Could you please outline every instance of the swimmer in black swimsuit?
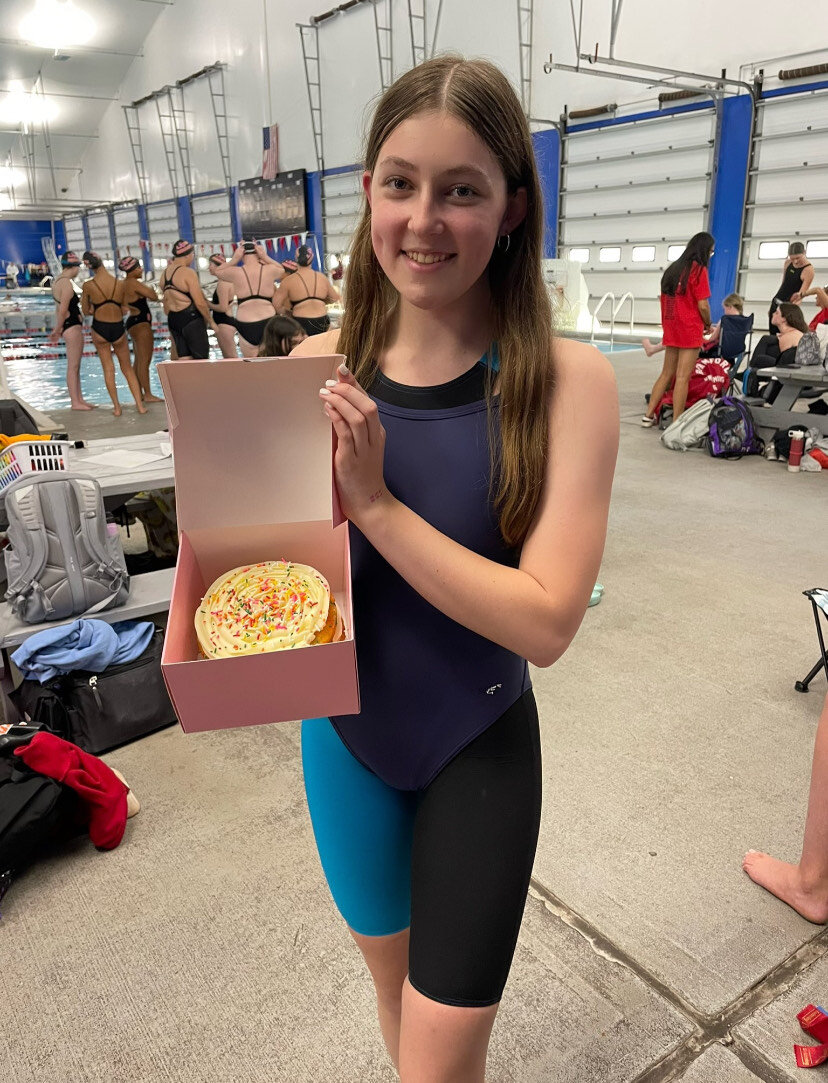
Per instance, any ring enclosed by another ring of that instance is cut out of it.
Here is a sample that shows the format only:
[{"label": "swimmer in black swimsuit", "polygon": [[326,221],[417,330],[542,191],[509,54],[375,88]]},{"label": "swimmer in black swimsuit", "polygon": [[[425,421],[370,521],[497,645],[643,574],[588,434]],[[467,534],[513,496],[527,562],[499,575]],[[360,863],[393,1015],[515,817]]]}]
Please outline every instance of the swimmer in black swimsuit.
[{"label": "swimmer in black swimsuit", "polygon": [[[255,357],[268,321],[275,313],[273,296],[276,283],[284,276],[285,271],[283,265],[269,257],[264,247],[250,240],[238,245],[230,262],[215,266],[214,272],[219,280],[233,285],[237,302],[235,324],[239,333],[243,356]],[[250,277],[257,274],[258,266],[258,275],[256,279]]]},{"label": "swimmer in black swimsuit", "polygon": [[[222,357],[227,358],[234,358],[238,356],[238,351],[236,343],[236,324],[231,312],[231,307],[234,295],[233,288],[228,282],[217,281],[215,290],[208,304],[213,314],[213,318],[216,326],[216,335]],[[223,256],[215,252],[209,259],[209,269],[215,273],[216,268],[224,266],[226,262]]]},{"label": "swimmer in black swimsuit", "polygon": [[810,288],[814,275],[814,267],[807,261],[805,246],[802,242],[794,242],[789,245],[788,254],[784,264],[782,281],[772,301],[768,313],[770,334],[774,335],[778,334],[778,328],[773,321],[774,312],[783,303],[789,302],[798,304],[802,297]]},{"label": "swimmer in black swimsuit", "polygon": [[291,315],[309,335],[322,334],[330,328],[330,320],[325,306],[341,301],[339,293],[322,273],[310,269],[314,254],[308,246],[304,245],[297,250],[296,261],[298,265],[297,271],[289,277],[281,287],[277,295],[276,306],[278,312]]},{"label": "swimmer in black swimsuit", "polygon": [[159,403],[165,401],[152,393],[149,376],[154,344],[151,313],[148,300],[158,301],[159,299],[154,289],[142,281],[142,268],[139,260],[132,256],[126,256],[119,261],[119,269],[126,274],[124,282],[124,304],[130,313],[126,321],[126,329],[133,342],[134,368],[144,403]]},{"label": "swimmer in black swimsuit", "polygon": [[164,309],[168,319],[168,325],[178,359],[209,359],[208,325],[215,330],[215,326],[197,276],[191,265],[195,246],[189,240],[179,239],[173,247],[173,258],[161,275]]},{"label": "swimmer in black swimsuit", "polygon": [[[124,300],[124,281],[118,280],[106,270],[99,255],[88,250],[83,256],[84,263],[92,273],[92,277],[84,283],[82,293],[82,308],[84,315],[92,315],[92,339],[100,358],[107,390],[113,404],[113,412],[116,417],[121,416],[122,410],[118,397],[112,353],[117,356],[121,371],[125,378],[135,401],[138,414],[147,413],[141,399],[141,390],[131,364],[122,315]],[[97,312],[101,309],[112,318],[108,319],[99,318]]]},{"label": "swimmer in black swimsuit", "polygon": [[66,252],[61,258],[62,272],[52,284],[52,294],[57,304],[56,321],[55,328],[47,340],[52,344],[56,344],[62,336],[65,345],[67,357],[67,385],[72,410],[85,411],[95,408],[94,404],[88,403],[83,397],[81,388],[80,373],[84,338],[82,317],[80,312],[79,297],[72,284],[80,269],[81,259],[73,252]]}]

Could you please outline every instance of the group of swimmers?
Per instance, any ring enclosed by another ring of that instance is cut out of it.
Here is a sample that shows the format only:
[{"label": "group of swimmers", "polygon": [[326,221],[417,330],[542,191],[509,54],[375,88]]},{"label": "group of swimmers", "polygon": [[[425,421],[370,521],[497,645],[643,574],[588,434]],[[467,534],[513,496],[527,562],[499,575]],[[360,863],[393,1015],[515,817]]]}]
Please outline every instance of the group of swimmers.
[{"label": "group of swimmers", "polygon": [[[154,341],[149,301],[162,301],[169,328],[171,360],[205,359],[209,357],[208,327],[214,331],[223,357],[237,357],[236,333],[243,357],[284,355],[306,336],[327,330],[330,324],[326,305],[340,301],[340,295],[324,275],[312,268],[313,253],[307,245],[298,248],[296,261],[273,261],[263,246],[251,241],[239,243],[230,262],[216,252],[209,258],[209,267],[218,280],[211,301],[207,301],[193,265],[194,244],[184,239],[177,241],[159,283],[161,294],[144,282],[140,261],[129,254],[117,263],[123,279],[110,274],[97,252],[65,253],[61,259],[62,271],[51,287],[57,306],[56,325],[48,340],[54,344],[63,337],[67,353],[67,384],[72,410],[91,410],[96,405],[85,401],[81,390],[80,367],[84,340],[82,315],[92,316],[91,333],[116,418],[122,414],[115,379],[113,354],[132,393],[138,413],[146,413],[146,404],[164,401],[152,393],[149,378]],[[83,264],[91,272],[79,295],[72,282]],[[127,335],[132,341],[135,362],[131,364]]]}]

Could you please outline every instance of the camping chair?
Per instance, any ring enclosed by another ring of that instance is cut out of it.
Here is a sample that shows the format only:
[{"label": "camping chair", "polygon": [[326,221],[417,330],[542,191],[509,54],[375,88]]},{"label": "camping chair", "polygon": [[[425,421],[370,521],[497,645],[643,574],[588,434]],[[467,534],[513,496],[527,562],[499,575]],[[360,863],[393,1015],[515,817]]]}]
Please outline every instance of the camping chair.
[{"label": "camping chair", "polygon": [[808,692],[812,680],[823,668],[828,678],[828,654],[826,650],[820,619],[820,609],[828,615],[828,590],[821,588],[813,588],[802,593],[809,598],[812,605],[818,640],[821,654],[819,659],[812,668],[804,680],[795,682],[795,689],[800,692]]},{"label": "camping chair", "polygon": [[747,315],[726,315],[722,317],[720,326],[719,349],[720,356],[731,364],[730,376],[731,380],[731,387],[735,383],[738,370],[745,356],[749,355],[752,341],[754,314]]}]

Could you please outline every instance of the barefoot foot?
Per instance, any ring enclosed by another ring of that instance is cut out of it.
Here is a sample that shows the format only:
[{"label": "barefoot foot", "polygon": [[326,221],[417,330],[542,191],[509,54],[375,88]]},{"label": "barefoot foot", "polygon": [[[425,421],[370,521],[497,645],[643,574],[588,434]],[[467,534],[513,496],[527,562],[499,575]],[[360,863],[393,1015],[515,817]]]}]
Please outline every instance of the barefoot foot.
[{"label": "barefoot foot", "polygon": [[137,412],[142,415],[148,413],[147,408],[140,403],[137,403],[136,406]]},{"label": "barefoot foot", "polygon": [[137,798],[129,787],[122,773],[116,768],[110,767],[110,770],[128,787],[127,798],[127,819],[132,817],[140,811],[140,803]]},{"label": "barefoot foot", "polygon": [[113,409],[113,413],[116,418],[122,416],[122,408],[119,403]]},{"label": "barefoot foot", "polygon": [[799,865],[785,863],[764,853],[752,850],[747,852],[743,861],[743,869],[752,880],[789,905],[807,920],[817,924],[825,924],[828,920],[828,884],[815,889],[805,886]]},{"label": "barefoot foot", "polygon": [[642,338],[642,346],[647,356],[650,357],[659,352],[661,348],[660,344],[655,346],[649,338]]},{"label": "barefoot foot", "polygon": [[143,403],[163,403],[165,400],[162,398],[155,396],[151,394],[148,394],[143,397]]},{"label": "barefoot foot", "polygon": [[90,404],[84,403],[71,404],[71,410],[76,411],[88,411],[94,408]]}]

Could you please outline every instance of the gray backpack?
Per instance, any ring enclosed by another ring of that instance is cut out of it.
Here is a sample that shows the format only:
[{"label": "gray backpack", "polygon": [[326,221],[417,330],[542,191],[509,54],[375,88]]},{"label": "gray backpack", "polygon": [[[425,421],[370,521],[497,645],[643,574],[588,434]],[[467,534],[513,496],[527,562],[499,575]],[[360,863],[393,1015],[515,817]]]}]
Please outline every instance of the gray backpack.
[{"label": "gray backpack", "polygon": [[799,366],[815,366],[821,364],[820,345],[818,337],[815,332],[810,331],[802,335],[802,336],[796,348],[794,365]]},{"label": "gray backpack", "polygon": [[26,623],[36,623],[96,612],[125,602],[130,589],[120,538],[107,535],[105,511],[100,486],[95,479],[78,474],[27,474],[4,491],[9,544],[4,553],[8,585],[6,597],[18,617]]},{"label": "gray backpack", "polygon": [[714,404],[708,399],[702,399],[683,412],[661,435],[661,442],[667,447],[673,450],[684,451],[693,448],[702,447],[706,441],[709,429],[709,418]]}]

